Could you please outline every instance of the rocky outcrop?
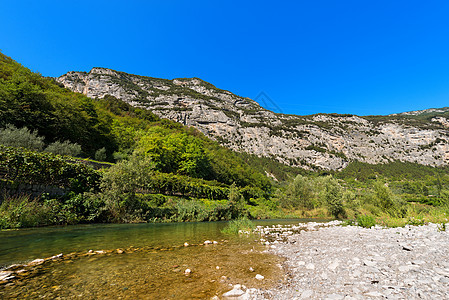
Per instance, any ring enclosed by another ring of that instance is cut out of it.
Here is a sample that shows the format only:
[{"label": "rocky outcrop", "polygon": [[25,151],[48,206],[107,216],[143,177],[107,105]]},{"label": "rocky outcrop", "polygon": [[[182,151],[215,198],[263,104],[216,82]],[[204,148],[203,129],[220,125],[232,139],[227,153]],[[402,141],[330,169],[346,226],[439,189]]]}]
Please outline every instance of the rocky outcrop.
[{"label": "rocky outcrop", "polygon": [[[449,164],[448,121],[445,117],[446,109],[417,112],[387,116],[365,117],[350,115],[330,115],[322,114],[307,116],[301,116],[278,114],[264,109],[251,99],[238,96],[214,86],[197,78],[179,79],[170,80],[139,76],[102,68],[95,68],[88,72],[70,72],[56,79],[67,88],[94,98],[102,98],[106,95],[111,95],[135,106],[148,109],[161,117],[171,119],[186,125],[195,127],[211,138],[236,151],[243,151],[260,156],[272,157],[283,163],[308,169],[322,169],[339,170],[347,166],[350,161],[356,160],[369,163],[384,163],[397,160],[435,166],[440,166]],[[419,118],[422,114],[437,114],[433,117]]]}]

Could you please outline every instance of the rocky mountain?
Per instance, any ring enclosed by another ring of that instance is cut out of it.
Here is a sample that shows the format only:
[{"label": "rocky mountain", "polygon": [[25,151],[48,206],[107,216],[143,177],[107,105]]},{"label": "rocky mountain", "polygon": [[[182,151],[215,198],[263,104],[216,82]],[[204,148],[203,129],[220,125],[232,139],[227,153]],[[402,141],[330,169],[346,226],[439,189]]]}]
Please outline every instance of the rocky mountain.
[{"label": "rocky mountain", "polygon": [[161,117],[177,121],[185,125],[194,126],[208,136],[236,151],[243,151],[261,156],[272,157],[283,163],[308,169],[318,169],[339,170],[346,167],[350,161],[356,160],[369,163],[384,163],[397,160],[435,166],[447,165],[449,161],[449,109],[442,109],[385,116],[365,116],[326,114],[303,116],[278,114],[263,108],[253,100],[235,95],[228,91],[219,89],[209,83],[197,78],[181,78],[170,80],[139,76],[102,68],[94,68],[89,72],[70,72],[56,79],[67,88],[94,98],[101,98],[108,94],[125,101],[134,106],[148,109]]},{"label": "rocky mountain", "polygon": [[391,114],[391,116],[403,115],[416,116],[430,115],[433,114],[445,113],[449,112],[449,107],[445,107],[443,108],[433,108],[421,110],[405,112],[400,113],[396,114]]}]

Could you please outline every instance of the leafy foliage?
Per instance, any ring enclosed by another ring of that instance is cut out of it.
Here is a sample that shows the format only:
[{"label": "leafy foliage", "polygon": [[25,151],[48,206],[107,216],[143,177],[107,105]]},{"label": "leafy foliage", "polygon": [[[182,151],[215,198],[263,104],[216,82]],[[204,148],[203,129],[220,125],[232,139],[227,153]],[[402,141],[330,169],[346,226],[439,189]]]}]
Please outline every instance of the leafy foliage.
[{"label": "leafy foliage", "polygon": [[70,141],[66,141],[60,142],[61,141],[57,141],[50,144],[46,147],[44,151],[60,155],[73,156],[78,156],[81,152],[81,146],[75,143],[75,144],[68,142]]},{"label": "leafy foliage", "polygon": [[367,228],[371,228],[371,227],[376,225],[376,222],[373,216],[367,215],[361,215],[357,217],[357,224],[362,227]]},{"label": "leafy foliage", "polygon": [[229,222],[226,227],[222,229],[222,232],[226,234],[239,234],[240,231],[249,232],[250,232],[255,228],[255,224],[252,222],[247,218],[238,218],[240,219],[236,219]]},{"label": "leafy foliage", "polygon": [[0,170],[4,170],[6,174],[5,179],[18,183],[53,185],[64,188],[84,191],[94,190],[98,188],[100,173],[80,163],[69,163],[63,157],[48,153],[42,153],[30,151],[22,148],[15,148],[0,146]]},{"label": "leafy foliage", "polygon": [[[0,145],[12,147],[22,147],[38,151],[42,151],[45,145],[44,141],[44,137],[39,136],[36,131],[31,132],[27,127],[24,127],[19,129],[12,125],[8,123],[4,129],[0,129]],[[52,152],[51,150],[47,152]]]}]

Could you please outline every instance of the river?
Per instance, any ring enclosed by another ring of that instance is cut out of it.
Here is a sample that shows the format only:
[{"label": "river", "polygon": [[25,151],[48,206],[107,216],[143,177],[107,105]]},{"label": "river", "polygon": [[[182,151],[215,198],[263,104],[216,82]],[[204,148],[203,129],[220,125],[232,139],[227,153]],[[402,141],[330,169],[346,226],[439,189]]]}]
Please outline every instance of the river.
[{"label": "river", "polygon": [[[284,279],[284,272],[281,267],[282,259],[264,252],[265,247],[257,243],[258,237],[254,236],[234,237],[221,233],[221,229],[226,226],[226,222],[203,222],[197,223],[125,224],[101,224],[38,228],[4,231],[0,232],[0,265],[4,267],[14,264],[24,264],[38,258],[44,258],[63,253],[65,257],[36,267],[31,271],[24,272],[25,276],[7,285],[0,285],[0,298],[18,298],[22,299],[42,297],[53,298],[102,299],[202,299],[221,294],[230,289],[230,284],[244,284],[249,287],[266,288],[277,284]],[[275,224],[296,224],[310,220],[266,220],[256,221],[256,225],[269,226]],[[207,240],[219,242],[218,244],[202,245]],[[255,279],[256,273],[266,277],[262,281]],[[187,269],[191,270],[190,274],[184,274]],[[106,253],[98,253],[94,251],[103,251]],[[190,244],[185,248],[184,243]]]}]

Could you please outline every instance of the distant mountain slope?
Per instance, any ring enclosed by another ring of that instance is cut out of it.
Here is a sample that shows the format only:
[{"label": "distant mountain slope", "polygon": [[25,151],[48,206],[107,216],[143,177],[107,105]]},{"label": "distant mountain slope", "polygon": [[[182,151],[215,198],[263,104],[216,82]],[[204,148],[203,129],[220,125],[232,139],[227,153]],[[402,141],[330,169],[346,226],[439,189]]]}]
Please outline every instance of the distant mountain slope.
[{"label": "distant mountain slope", "polygon": [[188,78],[168,80],[134,75],[103,68],[94,68],[89,72],[70,72],[56,79],[67,88],[93,98],[102,98],[106,95],[111,95],[135,106],[150,110],[158,116],[196,127],[205,134],[234,150],[273,158],[292,166],[300,166],[307,169],[318,169],[339,170],[345,168],[351,160],[369,163],[383,163],[396,160],[434,166],[440,166],[449,164],[449,122],[447,109],[422,111],[386,116],[373,116],[361,117],[353,115],[321,114],[306,116],[279,114],[264,109],[251,99],[240,97],[197,78]]},{"label": "distant mountain slope", "polygon": [[449,113],[449,107],[445,107],[443,108],[432,108],[421,110],[405,112],[393,114],[389,115],[391,116],[403,115],[414,116],[435,115],[437,115]]}]

